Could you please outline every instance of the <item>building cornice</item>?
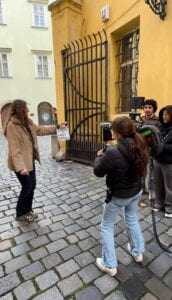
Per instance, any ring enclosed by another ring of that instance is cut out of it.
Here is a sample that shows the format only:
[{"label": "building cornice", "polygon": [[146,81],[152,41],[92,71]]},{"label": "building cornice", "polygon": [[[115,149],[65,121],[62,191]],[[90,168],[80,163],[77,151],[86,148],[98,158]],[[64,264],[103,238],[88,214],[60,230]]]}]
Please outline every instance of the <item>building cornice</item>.
[{"label": "building cornice", "polygon": [[67,2],[74,5],[74,6],[78,6],[77,7],[81,8],[82,4],[82,0],[56,0],[48,6],[48,10],[52,11],[50,10],[57,6],[63,3]]},{"label": "building cornice", "polygon": [[49,0],[28,0],[28,2],[34,3],[39,4],[37,3],[41,4],[48,5]]},{"label": "building cornice", "polygon": [[52,51],[50,50],[37,50],[33,49],[30,51],[34,54],[38,55],[42,54],[43,55],[48,55],[52,54]]},{"label": "building cornice", "polygon": [[7,53],[12,52],[12,48],[4,48],[0,47],[0,52],[4,52]]}]

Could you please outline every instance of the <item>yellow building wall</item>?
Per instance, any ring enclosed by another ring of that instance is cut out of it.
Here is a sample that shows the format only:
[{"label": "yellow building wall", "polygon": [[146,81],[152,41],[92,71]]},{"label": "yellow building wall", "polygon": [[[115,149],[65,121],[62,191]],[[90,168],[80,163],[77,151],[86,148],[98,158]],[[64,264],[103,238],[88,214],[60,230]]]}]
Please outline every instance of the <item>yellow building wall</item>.
[{"label": "yellow building wall", "polygon": [[[54,46],[55,50],[56,70],[56,85],[59,117],[64,117],[63,88],[62,68],[60,51],[65,43],[75,40],[88,34],[95,33],[104,29],[106,30],[108,42],[108,98],[109,118],[112,119],[116,113],[115,108],[118,98],[118,92],[115,83],[117,81],[118,69],[119,66],[115,57],[117,53],[116,42],[120,36],[138,27],[140,28],[139,64],[138,91],[138,96],[143,96],[147,98],[152,98],[158,101],[159,109],[164,106],[172,103],[172,37],[171,33],[172,23],[172,1],[168,1],[166,8],[167,15],[163,21],[156,15],[152,11],[148,5],[142,0],[110,0],[106,1],[102,0],[85,0],[81,1],[63,0],[57,0],[50,9],[52,13],[53,31]],[[110,18],[108,22],[103,23],[101,19],[101,8],[105,5],[109,5],[110,9]],[[60,12],[60,7],[67,5],[69,7]]]}]

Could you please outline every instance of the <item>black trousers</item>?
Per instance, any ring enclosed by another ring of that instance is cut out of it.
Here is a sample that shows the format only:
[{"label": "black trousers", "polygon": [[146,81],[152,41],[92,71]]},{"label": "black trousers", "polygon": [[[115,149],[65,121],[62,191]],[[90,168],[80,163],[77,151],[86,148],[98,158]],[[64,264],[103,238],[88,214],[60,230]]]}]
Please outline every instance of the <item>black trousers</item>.
[{"label": "black trousers", "polygon": [[34,171],[29,172],[29,175],[21,175],[19,171],[15,173],[20,183],[21,183],[22,189],[19,196],[16,209],[16,213],[17,217],[21,216],[26,214],[32,210],[32,205],[34,193],[34,190],[36,186],[36,177],[35,166],[33,170]]}]

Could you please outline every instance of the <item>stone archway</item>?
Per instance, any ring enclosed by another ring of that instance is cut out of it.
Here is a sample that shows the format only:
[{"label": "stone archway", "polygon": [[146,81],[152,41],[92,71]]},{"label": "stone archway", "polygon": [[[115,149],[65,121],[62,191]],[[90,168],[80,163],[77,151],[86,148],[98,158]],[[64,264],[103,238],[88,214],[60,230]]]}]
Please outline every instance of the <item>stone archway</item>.
[{"label": "stone archway", "polygon": [[0,112],[1,114],[1,119],[2,129],[4,129],[7,121],[8,121],[11,109],[11,103],[7,103],[3,106],[2,107]]},{"label": "stone archway", "polygon": [[52,105],[50,103],[46,102],[41,102],[38,106],[38,121],[40,125],[49,125],[53,124],[52,109]]}]

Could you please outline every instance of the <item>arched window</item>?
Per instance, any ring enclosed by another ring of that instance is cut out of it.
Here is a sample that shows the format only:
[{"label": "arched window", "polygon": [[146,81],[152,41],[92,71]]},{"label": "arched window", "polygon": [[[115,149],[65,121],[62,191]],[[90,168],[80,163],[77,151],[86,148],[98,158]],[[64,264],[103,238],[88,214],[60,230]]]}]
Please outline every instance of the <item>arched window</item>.
[{"label": "arched window", "polygon": [[38,106],[38,120],[40,125],[49,125],[53,124],[52,111],[52,105],[50,103],[46,102],[41,102]]}]

